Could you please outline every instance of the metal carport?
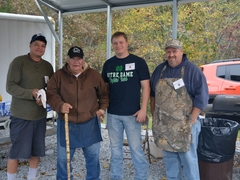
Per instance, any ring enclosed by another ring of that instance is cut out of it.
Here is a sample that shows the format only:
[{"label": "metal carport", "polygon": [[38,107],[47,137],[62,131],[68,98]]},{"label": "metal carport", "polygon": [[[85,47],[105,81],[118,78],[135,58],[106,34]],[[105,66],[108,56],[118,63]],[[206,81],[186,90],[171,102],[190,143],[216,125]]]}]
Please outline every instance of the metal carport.
[{"label": "metal carport", "polygon": [[[80,13],[87,13],[96,12],[107,11],[107,46],[106,59],[110,58],[111,52],[111,45],[110,41],[111,37],[111,19],[112,15],[111,10],[115,10],[131,8],[151,6],[169,5],[173,4],[173,10],[172,33],[172,38],[177,38],[178,3],[188,3],[205,1],[207,0],[35,0],[38,7],[44,17],[50,28],[59,45],[59,68],[63,67],[62,66],[62,26],[63,28],[62,21],[62,16],[64,15]],[[59,30],[58,35],[55,31],[51,26],[48,18],[42,7],[43,5],[49,8],[58,13],[58,18]]]}]

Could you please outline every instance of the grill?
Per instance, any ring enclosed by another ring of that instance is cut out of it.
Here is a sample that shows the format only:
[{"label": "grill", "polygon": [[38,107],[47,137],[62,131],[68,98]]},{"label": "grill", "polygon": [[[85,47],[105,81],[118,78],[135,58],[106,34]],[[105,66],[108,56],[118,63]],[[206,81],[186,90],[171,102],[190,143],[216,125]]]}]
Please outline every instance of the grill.
[{"label": "grill", "polygon": [[213,103],[214,104],[208,104],[206,109],[204,111],[206,119],[207,118],[222,118],[236,121],[237,122],[240,124],[240,95],[217,95],[214,100]]}]

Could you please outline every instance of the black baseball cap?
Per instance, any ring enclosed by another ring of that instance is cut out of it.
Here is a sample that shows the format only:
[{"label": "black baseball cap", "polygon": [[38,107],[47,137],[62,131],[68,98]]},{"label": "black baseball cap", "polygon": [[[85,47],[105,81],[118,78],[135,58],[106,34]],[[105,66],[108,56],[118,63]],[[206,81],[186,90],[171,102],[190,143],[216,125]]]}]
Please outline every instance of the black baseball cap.
[{"label": "black baseball cap", "polygon": [[77,57],[83,58],[84,54],[82,49],[80,47],[76,46],[72,47],[68,50],[68,55],[70,58]]},{"label": "black baseball cap", "polygon": [[45,43],[46,46],[47,44],[47,42],[45,36],[44,36],[40,33],[36,34],[34,34],[31,39],[30,44],[37,40],[41,41]]}]

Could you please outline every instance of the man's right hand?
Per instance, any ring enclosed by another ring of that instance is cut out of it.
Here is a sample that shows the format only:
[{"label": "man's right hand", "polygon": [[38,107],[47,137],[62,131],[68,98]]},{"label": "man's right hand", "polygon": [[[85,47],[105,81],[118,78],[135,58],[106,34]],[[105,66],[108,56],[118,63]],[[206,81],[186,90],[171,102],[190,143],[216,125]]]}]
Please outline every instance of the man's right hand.
[{"label": "man's right hand", "polygon": [[61,112],[64,114],[67,113],[68,114],[69,113],[69,109],[72,109],[72,106],[70,104],[66,103],[64,103],[61,108]]}]

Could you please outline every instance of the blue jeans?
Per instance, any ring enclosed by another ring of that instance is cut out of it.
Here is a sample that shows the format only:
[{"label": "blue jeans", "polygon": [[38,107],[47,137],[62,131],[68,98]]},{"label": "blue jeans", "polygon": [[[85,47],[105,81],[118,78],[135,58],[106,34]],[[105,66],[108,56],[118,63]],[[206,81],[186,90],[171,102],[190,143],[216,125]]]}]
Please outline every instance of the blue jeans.
[{"label": "blue jeans", "polygon": [[200,180],[197,151],[198,141],[198,136],[201,130],[201,124],[199,120],[197,120],[196,125],[195,123],[192,127],[192,139],[193,141],[190,146],[190,150],[187,152],[171,152],[163,150],[163,157],[166,170],[167,178],[169,180],[181,180],[182,178],[182,168],[183,166],[184,175],[184,179],[187,180]]},{"label": "blue jeans", "polygon": [[142,148],[141,127],[141,123],[136,122],[136,117],[132,116],[122,116],[110,114],[108,112],[107,117],[107,124],[111,150],[111,159],[110,163],[111,173],[111,179],[114,180],[122,180],[123,178],[123,140],[124,128],[126,133],[130,150],[132,160],[135,170],[135,179],[138,180],[147,180],[148,174],[148,164]]},{"label": "blue jeans", "polygon": [[[87,172],[86,179],[87,180],[99,180],[100,172],[100,164],[99,160],[100,146],[100,142],[98,142],[88,147],[82,148],[84,154],[86,165]],[[60,129],[58,125],[57,127],[57,176],[57,180],[67,180],[67,165],[66,148],[61,146],[60,141]],[[70,162],[71,162],[75,152],[76,148],[70,148]],[[73,177],[71,174],[71,179],[73,179]],[[72,165],[71,168],[71,173],[72,171]],[[59,120],[60,119],[56,120],[59,121]]]}]

